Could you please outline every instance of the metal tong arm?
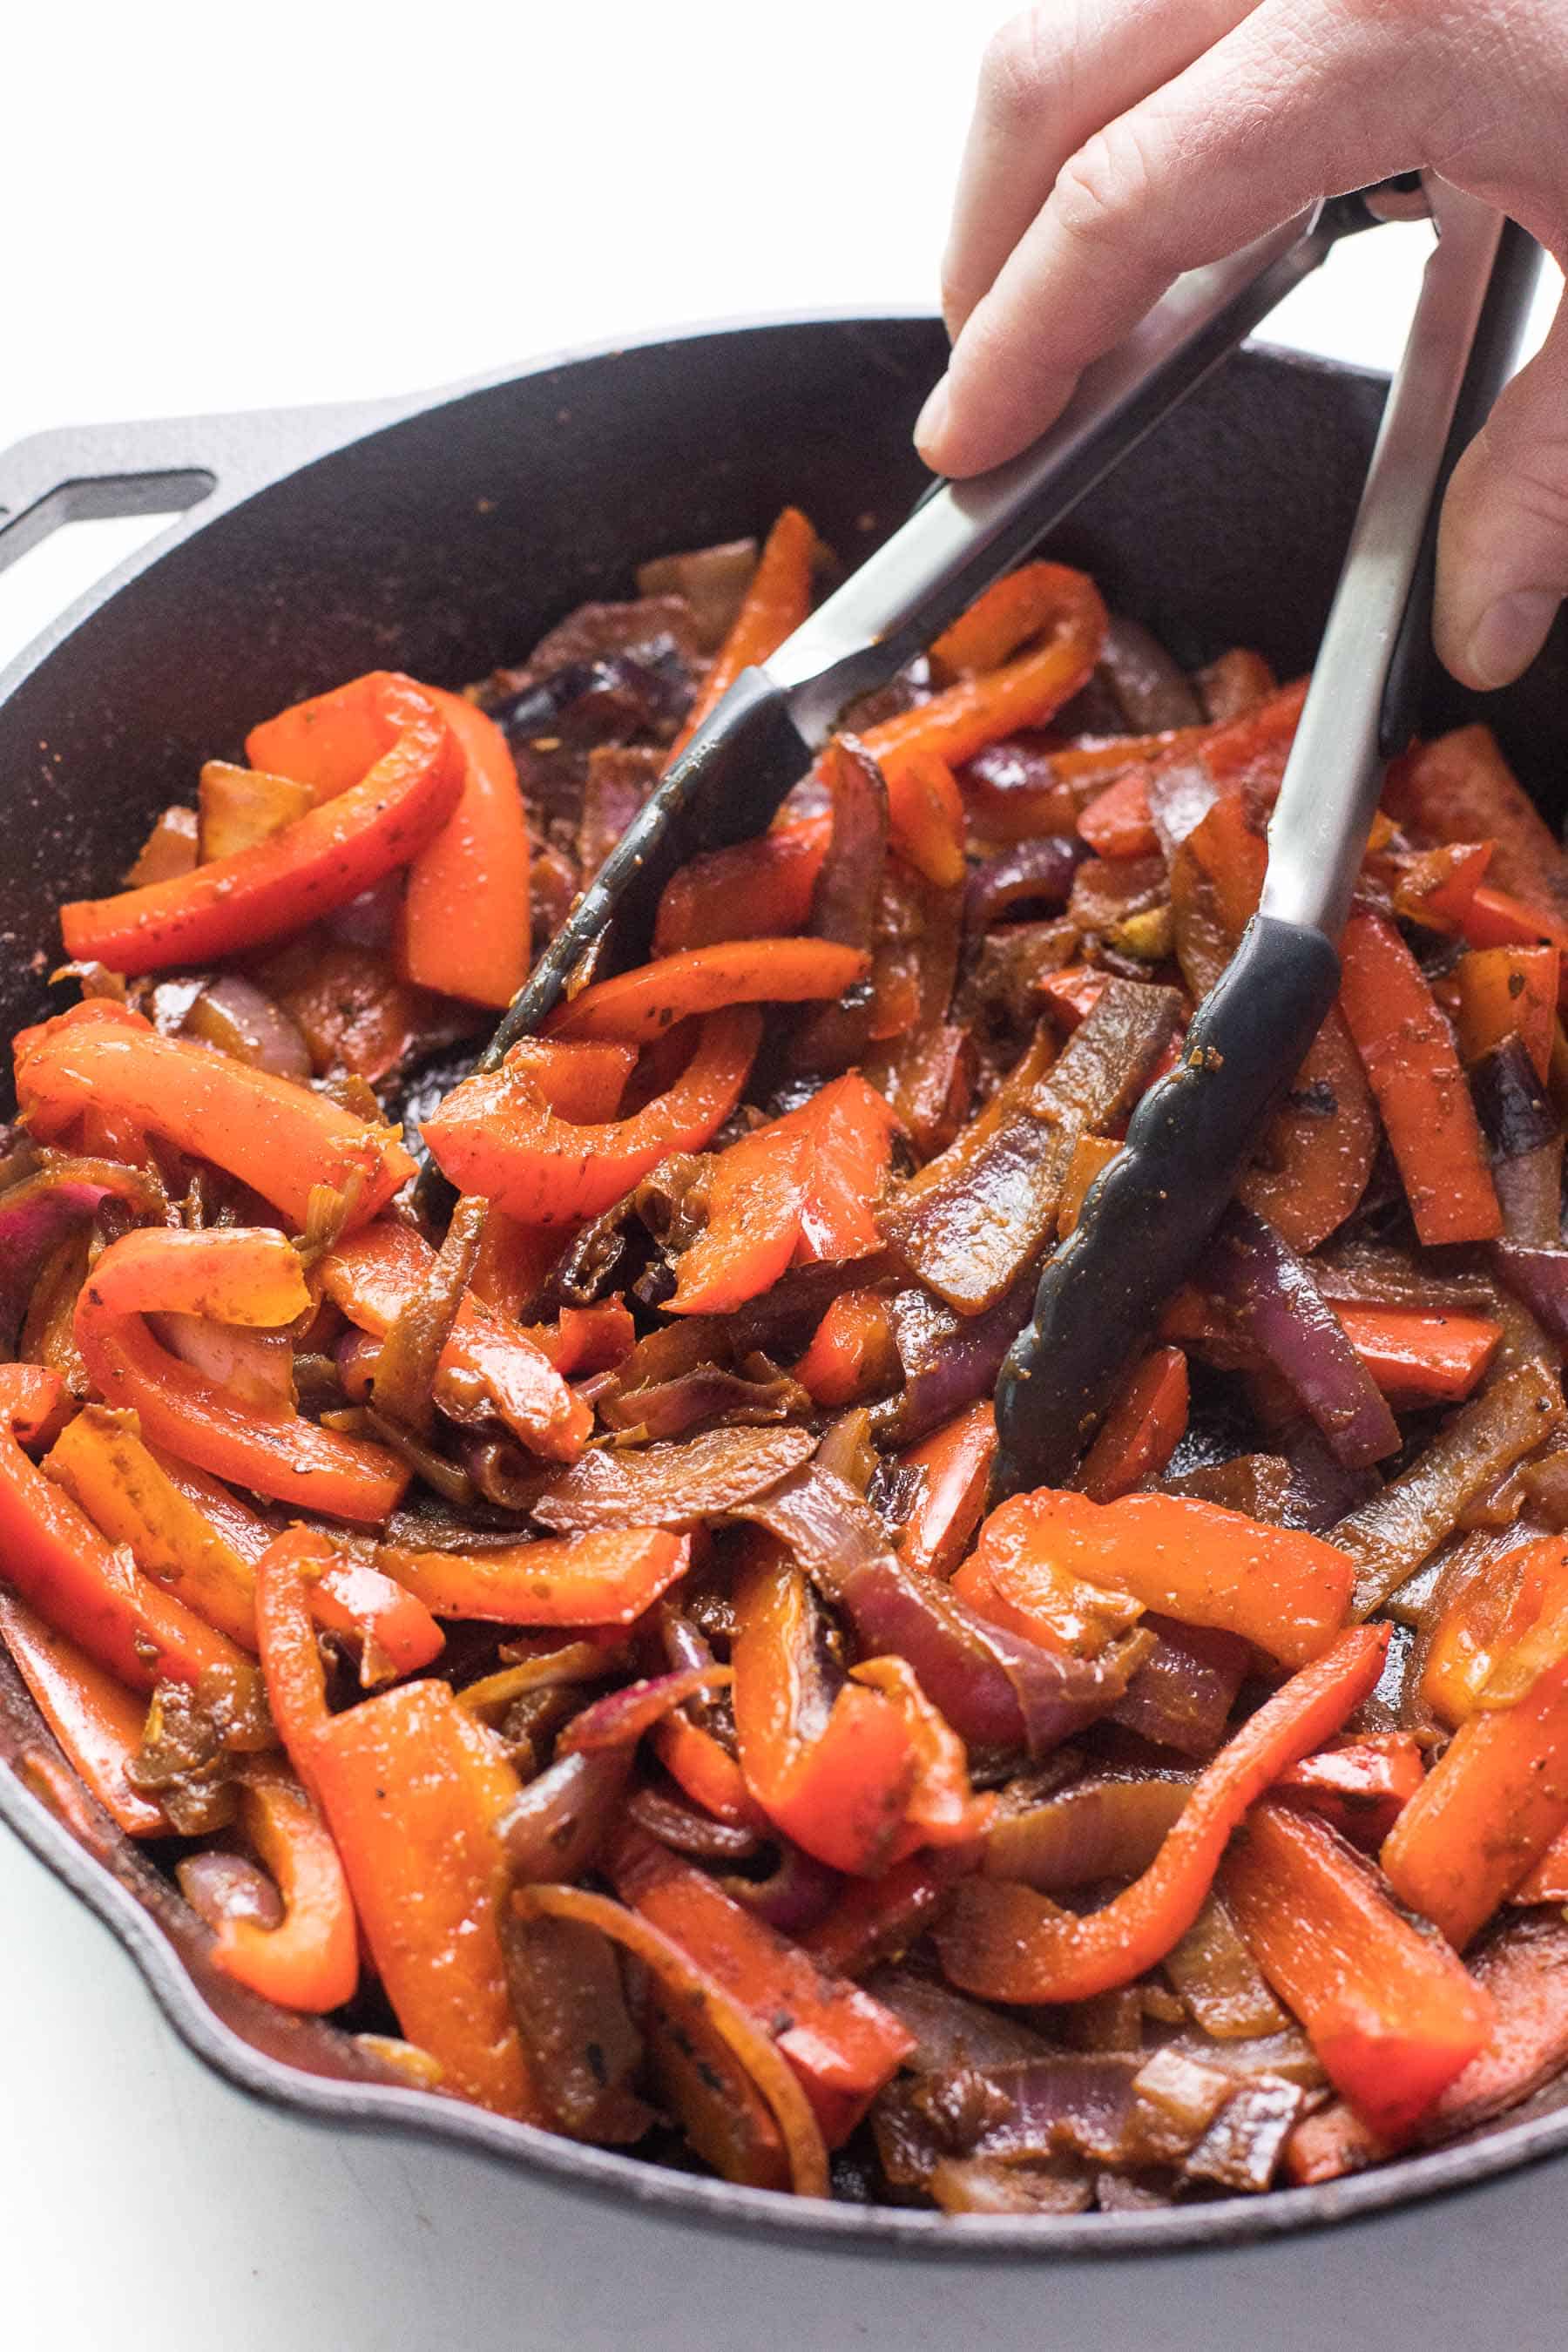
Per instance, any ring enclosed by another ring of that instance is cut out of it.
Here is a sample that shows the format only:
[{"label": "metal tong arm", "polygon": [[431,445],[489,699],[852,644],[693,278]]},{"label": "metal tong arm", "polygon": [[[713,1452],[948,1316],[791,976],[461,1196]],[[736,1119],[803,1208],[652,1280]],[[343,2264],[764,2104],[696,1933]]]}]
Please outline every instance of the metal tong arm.
[{"label": "metal tong arm", "polygon": [[1447,476],[1516,363],[1541,252],[1531,237],[1483,203],[1441,182],[1427,182],[1437,236],[1371,459],[1366,482],[1272,822],[1261,911],[1268,917],[1316,929],[1336,944],[1348,913],[1387,760],[1409,741],[1430,656],[1431,597],[1437,519]]},{"label": "metal tong arm", "polygon": [[814,746],[825,741],[847,700],[893,675],[994,579],[1010,568],[1254,329],[1293,288],[1314,272],[1341,236],[1373,224],[1376,216],[1358,196],[1321,205],[1232,256],[1185,274],[1122,342],[1087,367],[1066,410],[1042,436],[1015,458],[975,479],[936,483],[901,527],[803,625],[767,663],[768,676],[784,691],[796,726]]}]

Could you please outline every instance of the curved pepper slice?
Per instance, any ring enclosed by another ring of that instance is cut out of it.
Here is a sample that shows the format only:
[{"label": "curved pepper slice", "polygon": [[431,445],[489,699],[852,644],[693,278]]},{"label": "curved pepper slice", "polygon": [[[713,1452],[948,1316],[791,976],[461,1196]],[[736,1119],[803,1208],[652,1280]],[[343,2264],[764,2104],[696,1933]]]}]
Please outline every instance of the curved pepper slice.
[{"label": "curved pepper slice", "polygon": [[296,1525],[275,1538],[256,1564],[256,1620],[258,1646],[269,1711],[276,1729],[301,1781],[314,1792],[310,1746],[310,1735],[329,1720],[324,1670],[308,1605],[308,1579],[320,1574],[333,1559],[332,1548],[320,1532]]},{"label": "curved pepper slice", "polygon": [[786,508],[779,516],[768,536],[739,613],[700,690],[669,755],[672,762],[744,669],[765,662],[805,619],[810,609],[812,570],[817,541],[810,521],[798,509]]},{"label": "curved pepper slice", "polygon": [[831,815],[822,815],[779,825],[756,838],[700,855],[680,868],[666,887],[659,903],[653,942],[656,957],[737,940],[786,935],[804,929],[809,918],[816,879],[826,858],[832,828]]},{"label": "curved pepper slice", "polygon": [[587,988],[552,1016],[548,1032],[552,1038],[649,1044],[682,1019],[742,1003],[793,1003],[840,996],[868,971],[870,959],[865,952],[830,940],[809,938],[773,938],[748,940],[678,951]]},{"label": "curved pepper slice", "polygon": [[268,1228],[216,1228],[206,1231],[142,1230],[123,1236],[102,1253],[77,1302],[76,1339],[89,1374],[109,1404],[134,1409],[148,1442],[255,1491],[355,1521],[380,1523],[399,1501],[411,1474],[390,1450],[324,1430],[285,1402],[271,1408],[237,1398],[164,1349],[142,1318],[149,1309],[218,1314],[234,1320],[270,1325],[291,1320],[311,1304],[297,1253],[284,1236]]},{"label": "curved pepper slice", "polygon": [[379,1556],[385,1570],[437,1616],[540,1626],[629,1625],[688,1570],[691,1538],[655,1528],[635,1528],[542,1539],[476,1553],[422,1551],[384,1546]]},{"label": "curved pepper slice", "polygon": [[444,826],[416,853],[408,874],[397,939],[399,970],[406,982],[500,1010],[506,1008],[527,977],[531,940],[530,846],[525,814],[511,751],[496,723],[469,701],[437,688],[425,689],[462,748],[465,772],[461,796]]},{"label": "curved pepper slice", "polygon": [[238,1063],[195,1043],[160,1036],[141,1017],[94,1000],[68,1014],[20,1034],[16,1042],[17,1094],[33,1131],[47,1140],[86,1110],[120,1117],[239,1178],[301,1227],[318,1185],[351,1193],[350,1223],[374,1214],[414,1171],[414,1163],[392,1129],[371,1126],[304,1087]]},{"label": "curved pepper slice", "polygon": [[265,1929],[254,1921],[228,1918],[221,1926],[212,1957],[216,1967],[281,2008],[324,2014],[352,1999],[359,1979],[359,1948],[354,1911],[343,1870],[329,1832],[306,1788],[272,1758],[247,1759],[240,1774],[240,1818],[247,1838],[278,1885],[285,1913],[278,1927]]},{"label": "curved pepper slice", "polygon": [[1356,1628],[1342,1634],[1329,1652],[1292,1677],[1239,1730],[1204,1771],[1154,1862],[1129,1888],[1098,1911],[1080,1916],[1061,1908],[1026,1885],[1000,1881],[970,1882],[960,1887],[936,1938],[944,1968],[954,1986],[994,2000],[1027,2004],[1083,2000],[1126,1984],[1165,1956],[1197,1917],[1232,1831],[1278,1775],[1329,1738],[1374,1686],[1383,1669],[1391,1630],[1386,1624]]},{"label": "curved pepper slice", "polygon": [[253,1664],[234,1643],[139,1572],[123,1550],[111,1548],[73,1501],[26,1455],[16,1434],[16,1419],[36,1412],[35,1366],[0,1366],[0,1554],[6,1580],[52,1626],[73,1640],[131,1689],[149,1691],[165,1676],[194,1687],[222,1685],[226,1711],[237,1722],[262,1720],[259,1681]]},{"label": "curved pepper slice", "polygon": [[80,1647],[53,1628],[15,1594],[0,1590],[0,1636],[40,1712],[76,1773],[128,1836],[167,1836],[171,1826],[162,1806],[132,1786],[126,1774],[141,1746],[148,1706]]},{"label": "curved pepper slice", "polygon": [[464,1193],[481,1195],[524,1223],[558,1223],[595,1216],[629,1191],[662,1158],[673,1151],[700,1150],[712,1137],[739,1100],[762,1034],[762,1016],[748,1006],[707,1014],[689,1065],[671,1087],[625,1120],[576,1126],[552,1112],[536,1085],[510,1066],[463,1081],[423,1127],[424,1138],[441,1170]]},{"label": "curved pepper slice", "polygon": [[80,961],[97,960],[123,973],[142,973],[175,964],[202,964],[276,940],[342,906],[415,856],[453,813],[464,783],[463,751],[431,698],[410,679],[379,673],[378,694],[393,740],[353,786],[252,846],[199,866],[187,874],[99,900],[69,902],[60,911],[67,954]]}]

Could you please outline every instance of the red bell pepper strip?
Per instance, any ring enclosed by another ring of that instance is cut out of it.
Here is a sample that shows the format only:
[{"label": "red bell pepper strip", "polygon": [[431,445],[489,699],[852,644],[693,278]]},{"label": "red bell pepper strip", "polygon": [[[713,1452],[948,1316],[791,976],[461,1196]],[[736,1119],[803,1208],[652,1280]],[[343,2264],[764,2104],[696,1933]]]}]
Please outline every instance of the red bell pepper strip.
[{"label": "red bell pepper strip", "polygon": [[354,1995],[360,1973],[356,1921],[348,1885],[331,1837],[306,1788],[273,1759],[253,1757],[240,1768],[240,1820],[250,1843],[279,1888],[285,1915],[278,1927],[267,1929],[251,1920],[225,1918],[211,1957],[221,1971],[287,2010],[321,2014],[340,2007]]},{"label": "red bell pepper strip", "polygon": [[841,2146],[876,2095],[915,2047],[914,2038],[893,2014],[848,1981],[835,1977],[724,1892],[707,1874],[634,1828],[617,1837],[607,1861],[612,1880],[625,1903],[667,1935],[745,2007],[771,2034],[802,2082],[829,2147]]},{"label": "red bell pepper strip", "polygon": [[1302,1759],[1278,1778],[1272,1794],[1278,1801],[1304,1809],[1328,1821],[1341,1834],[1363,1850],[1375,1850],[1384,1842],[1404,1807],[1423,1784],[1426,1768],[1422,1748],[1411,1734],[1393,1732],[1361,1735]]},{"label": "red bell pepper strip", "polygon": [[499,727],[473,703],[440,689],[426,688],[427,694],[460,747],[465,766],[461,795],[447,822],[416,856],[410,866],[397,936],[399,971],[407,982],[500,1010],[509,1004],[527,977],[531,940],[530,847],[526,818],[512,754]]},{"label": "red bell pepper strip", "polygon": [[[1089,577],[1059,564],[1041,562],[1028,566],[988,590],[932,647],[932,656],[958,680],[926,702],[863,731],[863,747],[892,774],[905,755],[917,751],[937,752],[952,768],[962,765],[987,744],[1021,729],[1042,726],[1087,681],[1099,653],[1106,625],[1105,605]],[[1033,635],[1043,638],[1038,646],[1008,657],[1013,648]]]},{"label": "red bell pepper strip", "polygon": [[[972,1562],[975,1577],[1018,1615],[1019,1627],[1026,1629],[1033,1578],[1061,1572],[1091,1585],[1129,1593],[1144,1605],[1188,1623],[1238,1634],[1289,1666],[1301,1666],[1328,1651],[1347,1613],[1353,1579],[1352,1562],[1331,1543],[1300,1529],[1272,1527],[1195,1497],[1132,1493],[1103,1505],[1084,1495],[1046,1488],[1009,1499],[988,1516]],[[973,1597],[983,1606],[980,1583]]]},{"label": "red bell pepper strip", "polygon": [[443,1172],[465,1193],[481,1195],[522,1222],[554,1225],[594,1216],[620,1198],[670,1151],[700,1150],[739,1101],[762,1034],[761,1015],[743,1005],[705,1016],[690,1062],[671,1087],[623,1121],[577,1125],[552,1113],[537,1087],[510,1067],[463,1081],[424,1125],[424,1138]]},{"label": "red bell pepper strip", "polygon": [[1153,855],[1161,847],[1150,808],[1145,775],[1136,768],[1109,785],[1079,814],[1076,829],[1096,856],[1114,861]]},{"label": "red bell pepper strip", "polygon": [[889,844],[915,871],[939,888],[953,888],[963,882],[966,873],[964,809],[959,787],[948,762],[933,750],[915,748],[892,761],[886,779]]},{"label": "red bell pepper strip", "polygon": [[[1121,1148],[1117,1139],[1081,1135],[1075,1144],[1063,1183],[1057,1219],[1058,1238],[1064,1239],[1077,1227],[1090,1189]],[[1151,1076],[1151,1086],[1164,1071],[1159,1068]],[[1179,1058],[1180,1037],[1171,1040]]]},{"label": "red bell pepper strip", "polygon": [[742,1003],[793,1003],[840,996],[868,972],[870,959],[865,952],[822,939],[755,939],[679,951],[589,987],[553,1013],[548,1028],[552,1038],[649,1044],[683,1019]]},{"label": "red bell pepper strip", "polygon": [[818,541],[809,521],[798,509],[784,509],[766,539],[756,570],[729,635],[713,662],[671,751],[672,762],[745,668],[764,663],[805,619],[810,610],[812,571]]},{"label": "red bell pepper strip", "polygon": [[355,785],[253,846],[198,866],[189,874],[99,900],[69,902],[60,911],[67,954],[79,961],[97,960],[126,973],[142,973],[175,964],[203,964],[273,940],[344,905],[416,854],[450,815],[463,789],[464,767],[458,743],[427,694],[407,680],[386,674],[384,695],[395,724],[395,740]]},{"label": "red bell pepper strip", "polygon": [[1186,1428],[1189,1396],[1186,1358],[1178,1347],[1162,1347],[1143,1358],[1120,1389],[1081,1466],[1077,1484],[1095,1502],[1109,1503],[1131,1492],[1146,1477],[1163,1470]]},{"label": "red bell pepper strip", "polygon": [[5,1365],[0,1391],[0,1410],[17,1441],[25,1445],[40,1445],[49,1441],[70,1401],[58,1371],[41,1363],[21,1362]]},{"label": "red bell pepper strip", "polygon": [[308,1602],[313,1622],[326,1630],[357,1638],[362,1649],[360,1679],[366,1686],[411,1674],[432,1663],[445,1646],[445,1635],[429,1611],[412,1592],[366,1562],[341,1556],[307,1581]]},{"label": "red bell pepper strip", "polygon": [[1568,1824],[1554,1837],[1532,1869],[1515,1889],[1510,1901],[1522,1906],[1548,1905],[1568,1907]]},{"label": "red bell pepper strip", "polygon": [[1371,1866],[1320,1822],[1269,1801],[1256,1807],[1223,1866],[1222,1884],[1226,1901],[1270,1985],[1301,2021],[1332,2083],[1373,2131],[1391,2142],[1407,2137],[1445,2089],[1485,2046],[1494,2020],[1493,2003],[1450,1951],[1405,1920],[1387,1899]]},{"label": "red bell pepper strip", "polygon": [[374,1215],[414,1171],[414,1162],[391,1129],[372,1127],[305,1087],[245,1066],[197,1044],[161,1036],[138,1017],[92,1000],[73,1010],[88,1018],[63,1017],[22,1033],[16,1041],[17,1093],[34,1133],[48,1140],[87,1109],[122,1118],[241,1179],[299,1227],[306,1223],[312,1193],[322,1185],[350,1195],[349,1223]]},{"label": "red bell pepper strip", "polygon": [[894,1864],[927,1846],[969,1846],[984,1833],[996,1807],[994,1797],[974,1794],[970,1782],[965,1748],[938,1708],[925,1696],[912,1667],[901,1656],[888,1654],[863,1660],[850,1669],[850,1680],[886,1696],[901,1715],[915,1760],[913,1782],[906,1803],[904,1828],[890,1850]]},{"label": "red bell pepper strip", "polygon": [[291,706],[252,729],[246,739],[246,756],[251,767],[308,786],[318,803],[333,799],[358,784],[397,740],[402,730],[405,688],[423,698],[428,691],[401,674],[383,671],[364,674],[324,693]]},{"label": "red bell pepper strip", "polygon": [[1342,1009],[1377,1101],[1422,1243],[1434,1245],[1497,1237],[1503,1224],[1479,1125],[1449,1031],[1408,948],[1392,924],[1373,913],[1359,912],[1347,923],[1342,946]]},{"label": "red bell pepper strip", "polygon": [[629,1625],[688,1571],[691,1538],[654,1528],[629,1528],[531,1541],[473,1554],[384,1547],[379,1556],[386,1571],[439,1616],[534,1626]]},{"label": "red bell pepper strip", "polygon": [[309,1603],[310,1582],[334,1563],[334,1549],[318,1531],[296,1525],[274,1538],[257,1564],[256,1614],[258,1642],[270,1716],[290,1760],[302,1783],[314,1793],[310,1735],[329,1720],[324,1670]]},{"label": "red bell pepper strip", "polygon": [[[630,1044],[605,1042],[567,1042],[552,1039],[525,1039],[510,1049],[505,1066],[529,1077],[551,1109],[564,1119],[584,1123],[612,1119],[617,1115],[626,1087],[637,1060],[637,1049]],[[553,1245],[559,1253],[559,1236]]]},{"label": "red bell pepper strip", "polygon": [[72,1639],[132,1690],[149,1691],[164,1677],[199,1688],[205,1675],[224,1688],[226,1708],[236,1718],[259,1718],[259,1683],[254,1666],[239,1649],[173,1596],[142,1575],[121,1550],[110,1547],[72,1500],[26,1455],[15,1433],[16,1413],[26,1423],[37,1414],[37,1367],[0,1366],[0,1554],[7,1580],[56,1630]]},{"label": "red bell pepper strip", "polygon": [[[1514,776],[1489,728],[1473,724],[1417,747],[1391,767],[1384,800],[1391,814],[1426,838],[1439,842],[1492,842],[1494,851],[1485,890],[1514,895],[1559,924],[1568,918],[1568,861],[1554,833]],[[1502,943],[1477,938],[1478,945]]]},{"label": "red bell pepper strip", "polygon": [[354,1521],[380,1523],[396,1505],[408,1483],[408,1468],[388,1449],[323,1429],[283,1401],[268,1408],[218,1386],[163,1348],[142,1318],[153,1308],[286,1321],[310,1306],[298,1255],[284,1236],[268,1228],[215,1228],[205,1231],[146,1229],[122,1236],[102,1253],[79,1298],[74,1324],[78,1346],[95,1384],[110,1405],[135,1410],[146,1441],[255,1491]]},{"label": "red bell pepper strip", "polygon": [[563,1377],[589,1374],[618,1367],[637,1342],[635,1320],[620,1297],[601,1300],[585,1307],[563,1307],[554,1326],[532,1325],[529,1335]]},{"label": "red bell pepper strip", "polygon": [[1494,1359],[1502,1337],[1502,1326],[1484,1317],[1336,1302],[1333,1312],[1384,1395],[1397,1407],[1421,1402],[1458,1401],[1470,1394]]},{"label": "red bell pepper strip", "polygon": [[1568,969],[1568,921],[1545,912],[1531,900],[1483,883],[1476,889],[1466,910],[1461,928],[1463,936],[1470,948],[1480,950],[1507,946],[1547,946],[1558,953],[1560,972]]},{"label": "red bell pepper strip", "polygon": [[1447,934],[1462,929],[1477,888],[1490,863],[1493,845],[1486,842],[1475,844],[1451,843],[1394,863],[1393,899],[1394,912],[1403,919]]},{"label": "red bell pepper strip", "polygon": [[900,1469],[916,1475],[921,1482],[912,1508],[895,1536],[895,1548],[904,1564],[944,1578],[952,1574],[966,1550],[983,1515],[997,1442],[994,1410],[989,1401],[981,1399],[900,1456]]},{"label": "red bell pepper strip", "polygon": [[1453,974],[1458,994],[1458,1033],[1460,1055],[1467,1064],[1476,1061],[1516,1031],[1523,1041],[1543,1087],[1549,1078],[1557,1011],[1561,957],[1555,945],[1506,946],[1474,950],[1461,957]]},{"label": "red bell pepper strip", "polygon": [[809,918],[816,879],[826,856],[832,828],[830,814],[784,824],[754,839],[699,856],[673,875],[661,898],[654,934],[654,951],[658,957],[735,940],[786,935],[803,929]]},{"label": "red bell pepper strip", "polygon": [[132,1785],[126,1770],[140,1750],[147,1709],[145,1698],[135,1696],[77,1643],[56,1631],[15,1594],[0,1590],[0,1636],[40,1712],[72,1768],[124,1833],[136,1838],[168,1835],[171,1826],[161,1805]]},{"label": "red bell pepper strip", "polygon": [[493,1736],[460,1707],[446,1683],[424,1679],[370,1698],[317,1726],[307,1739],[310,1771],[344,1869],[373,1958],[404,2034],[439,2063],[445,2086],[500,2114],[542,2122],[508,1996],[497,1916],[509,1889],[505,1855],[496,1825],[519,1786]]},{"label": "red bell pepper strip", "polygon": [[[1542,1621],[1500,1662],[1482,1694],[1482,1706],[1466,1719],[1418,1791],[1402,1811],[1380,1854],[1384,1868],[1399,1899],[1434,1922],[1458,1950],[1464,1948],[1568,1824],[1568,1550],[1554,1538],[1559,1556],[1554,1591]],[[1502,1676],[1519,1690],[1499,1688]]]},{"label": "red bell pepper strip", "polygon": [[740,1764],[710,1732],[679,1712],[663,1719],[653,1733],[653,1745],[661,1763],[688,1797],[721,1822],[767,1832],[767,1816],[750,1796]]},{"label": "red bell pepper strip", "polygon": [[[593,1409],[573,1391],[539,1340],[469,1295],[465,1297],[437,1361],[435,1399],[460,1412],[472,1404],[476,1389],[525,1446],[551,1460],[574,1461],[581,1454],[593,1429]],[[381,1339],[428,1276],[437,1253],[412,1227],[382,1223],[366,1228],[324,1257],[320,1271],[324,1293],[354,1324]]]},{"label": "red bell pepper strip", "polygon": [[827,1307],[805,1354],[795,1366],[793,1375],[817,1405],[836,1409],[891,1389],[900,1378],[900,1362],[887,1300],[875,1289],[850,1289],[840,1294]]},{"label": "red bell pepper strip", "polygon": [[1066,965],[1043,976],[1036,985],[1036,992],[1054,1018],[1070,1034],[1090,1012],[1109,985],[1108,975],[1093,967],[1083,965]]},{"label": "red bell pepper strip", "polygon": [[830,1912],[801,1937],[801,1946],[823,1967],[849,1978],[863,1975],[879,1960],[902,1954],[936,1919],[956,1878],[977,1864],[984,1848],[977,1843],[973,1848],[952,1847],[927,1850],[891,1866],[876,1879],[849,1879]]},{"label": "red bell pepper strip", "polygon": [[1384,1624],[1348,1630],[1327,1653],[1294,1675],[1235,1734],[1200,1777],[1153,1864],[1126,1891],[1099,1910],[1081,1916],[1062,1909],[1027,1886],[1001,1881],[970,1881],[960,1886],[936,1939],[946,1973],[957,1987],[995,2000],[1026,2003],[1076,2000],[1129,1983],[1165,1955],[1196,1918],[1231,1833],[1274,1779],[1338,1730],[1347,1716],[1374,1687],[1384,1664],[1391,1630]]}]

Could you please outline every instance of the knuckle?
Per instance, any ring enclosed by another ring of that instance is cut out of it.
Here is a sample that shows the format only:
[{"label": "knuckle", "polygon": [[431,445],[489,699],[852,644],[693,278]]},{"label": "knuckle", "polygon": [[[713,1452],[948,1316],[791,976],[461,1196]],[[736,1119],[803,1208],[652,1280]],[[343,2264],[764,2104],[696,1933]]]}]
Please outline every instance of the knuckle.
[{"label": "knuckle", "polygon": [[1148,202],[1152,176],[1142,142],[1125,118],[1097,131],[1064,163],[1053,191],[1052,205],[1065,232],[1077,242],[1093,247],[1120,243],[1131,221],[1141,218],[1152,228],[1155,217]]},{"label": "knuckle", "polygon": [[993,121],[1003,127],[1020,127],[1033,121],[1043,101],[1051,78],[1051,57],[1055,47],[1048,36],[1045,9],[1030,8],[1004,23],[991,37],[983,55],[980,75],[980,96],[983,110]]}]

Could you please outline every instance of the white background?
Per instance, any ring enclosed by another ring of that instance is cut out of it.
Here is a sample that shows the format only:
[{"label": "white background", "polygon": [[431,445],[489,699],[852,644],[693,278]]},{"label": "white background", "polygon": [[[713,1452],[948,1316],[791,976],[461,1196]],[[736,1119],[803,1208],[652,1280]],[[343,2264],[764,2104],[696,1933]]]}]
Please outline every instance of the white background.
[{"label": "white background", "polygon": [[[928,303],[989,0],[894,7],[857,0],[639,5],[472,6],[58,6],[0,35],[4,333],[0,355],[0,446],[58,423],[345,398],[437,384],[544,351],[658,324],[761,310]],[[1369,2342],[1394,2352],[1478,2329],[1524,2352],[1560,2339],[1563,2172],[1537,2173],[1458,2203],[1268,2252],[1107,2267],[879,2266],[677,2231],[546,2192],[522,2176],[420,2147],[346,2140],[252,2107],[200,2071],[163,2029],[127,1960],[27,1855],[0,1842],[0,2346],[55,2352],[426,2351],[426,2347],[721,2346],[1101,2346],[1113,2352]],[[1396,354],[1422,232],[1360,239],[1278,316],[1279,339],[1379,365]],[[77,525],[0,577],[0,664],[146,525]]]}]

